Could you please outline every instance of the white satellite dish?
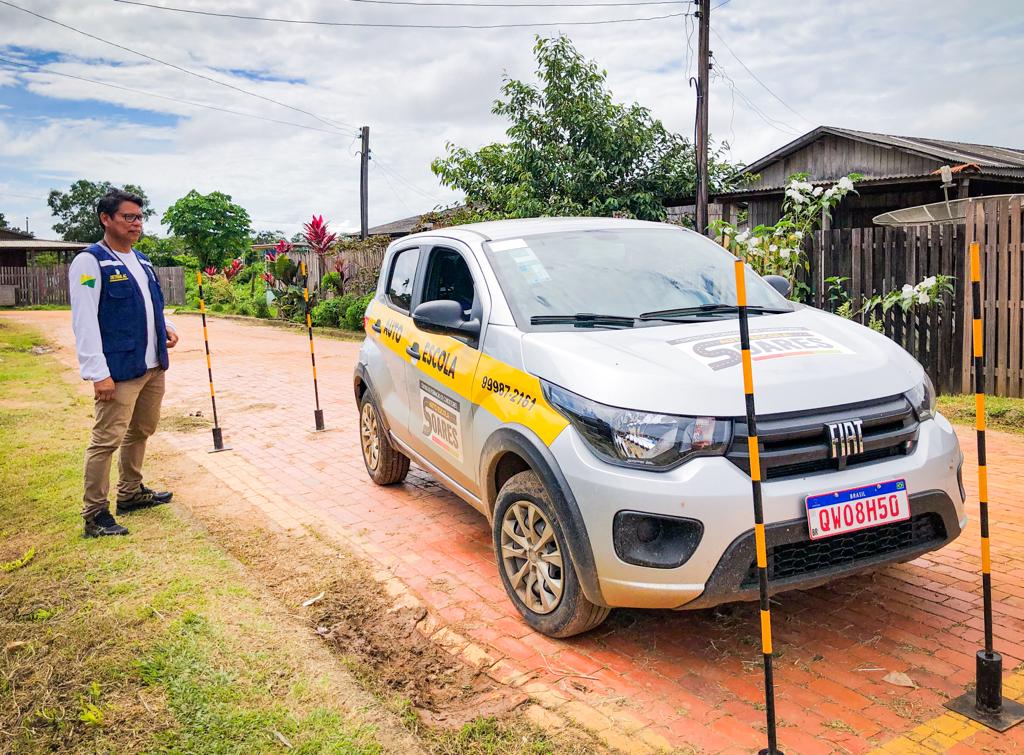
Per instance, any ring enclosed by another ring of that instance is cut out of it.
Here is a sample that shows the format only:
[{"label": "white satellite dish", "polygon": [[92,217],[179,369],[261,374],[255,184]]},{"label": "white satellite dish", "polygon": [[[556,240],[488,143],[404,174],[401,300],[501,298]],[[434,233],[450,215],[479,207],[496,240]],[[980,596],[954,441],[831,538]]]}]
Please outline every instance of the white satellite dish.
[{"label": "white satellite dish", "polygon": [[[873,218],[873,223],[885,226],[904,226],[956,222],[963,222],[966,216],[967,206],[971,199],[957,199],[896,210],[878,215]],[[1024,201],[1024,195],[1018,194],[1005,194],[984,197],[984,199],[995,199],[1021,197]]]}]

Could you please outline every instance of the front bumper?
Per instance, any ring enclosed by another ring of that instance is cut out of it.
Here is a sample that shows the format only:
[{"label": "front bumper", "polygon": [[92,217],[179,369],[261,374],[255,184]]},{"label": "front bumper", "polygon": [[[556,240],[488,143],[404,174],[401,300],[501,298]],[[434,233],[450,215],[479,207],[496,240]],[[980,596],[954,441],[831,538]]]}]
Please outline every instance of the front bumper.
[{"label": "front bumper", "polygon": [[[750,478],[726,458],[698,458],[666,474],[613,467],[598,460],[570,426],[551,444],[552,451],[579,506],[593,550],[602,597],[609,606],[651,608],[702,608],[729,601],[756,598],[758,585],[748,577],[753,555],[753,521]],[[912,452],[905,456],[831,472],[765,482],[762,486],[767,538],[770,551],[801,559],[800,548],[785,548],[794,543],[809,542],[804,501],[808,495],[894,479],[905,479],[910,492],[912,520],[919,529],[878,552],[857,541],[845,543],[853,558],[823,558],[820,568],[804,569],[784,565],[772,579],[772,590],[809,587],[877,565],[909,560],[956,539],[966,522],[957,474],[963,458],[953,429],[941,415],[920,425],[918,440]],[[703,536],[692,556],[679,567],[663,569],[632,565],[620,559],[614,550],[612,522],[616,513],[625,510],[695,519],[703,523]],[[841,542],[833,538],[818,543]]]}]

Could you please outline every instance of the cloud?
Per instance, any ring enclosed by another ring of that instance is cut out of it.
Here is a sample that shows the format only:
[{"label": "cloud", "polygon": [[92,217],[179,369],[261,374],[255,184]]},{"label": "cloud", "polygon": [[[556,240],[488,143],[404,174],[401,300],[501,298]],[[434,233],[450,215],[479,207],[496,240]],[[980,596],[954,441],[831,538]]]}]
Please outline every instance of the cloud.
[{"label": "cloud", "polygon": [[[18,171],[20,192],[44,195],[79,178],[139,183],[160,211],[192,188],[229,192],[264,227],[295,231],[311,213],[325,213],[335,227],[352,229],[358,221],[358,162],[354,140],[359,125],[371,126],[370,224],[387,222],[458,198],[438,183],[428,166],[448,141],[474,148],[501,138],[507,125],[490,113],[503,76],[532,78],[534,34],[555,34],[559,28],[482,30],[347,29],[252,22],[171,13],[95,0],[73,3],[35,0],[34,11],[264,97],[312,112],[341,126],[334,134],[227,114],[53,75],[60,73],[316,128],[331,128],[306,114],[218,86],[0,5],[0,56],[38,64],[50,73],[0,71],[0,174]],[[712,12],[714,71],[710,101],[712,136],[730,142],[733,158],[750,162],[819,124],[1019,146],[1024,103],[1005,94],[1016,90],[1024,30],[1011,0],[973,5],[969,14],[951,0],[772,3],[736,0]],[[609,72],[609,85],[617,100],[644,104],[672,130],[692,135],[694,95],[689,83],[697,41],[692,18],[644,23],[564,28],[584,54]],[[385,7],[311,0],[300,3],[269,0],[223,4],[231,12],[303,18],[404,23],[519,23],[527,21],[640,17],[678,11],[678,6],[525,9]],[[182,7],[209,7],[190,0],[176,0]],[[0,208],[13,206],[0,194]]]}]

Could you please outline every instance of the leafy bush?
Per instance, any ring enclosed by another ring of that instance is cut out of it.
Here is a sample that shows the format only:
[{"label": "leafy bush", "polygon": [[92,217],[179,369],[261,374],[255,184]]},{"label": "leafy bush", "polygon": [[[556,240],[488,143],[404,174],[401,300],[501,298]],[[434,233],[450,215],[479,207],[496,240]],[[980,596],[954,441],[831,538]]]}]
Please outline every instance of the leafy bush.
[{"label": "leafy bush", "polygon": [[375,295],[371,293],[358,298],[351,304],[345,312],[344,326],[351,330],[358,331],[363,329],[363,320],[366,310]]},{"label": "leafy bush", "polygon": [[225,278],[219,275],[214,277],[204,277],[203,286],[203,293],[207,307],[214,311],[233,311],[235,306],[238,293],[233,285]]},{"label": "leafy bush", "polygon": [[346,316],[348,308],[355,303],[356,297],[352,295],[348,295],[319,302],[310,313],[313,324],[319,327],[340,327]]},{"label": "leafy bush", "polygon": [[332,291],[340,295],[344,293],[344,283],[340,272],[334,271],[330,271],[322,277],[320,285],[321,290],[328,291]]}]

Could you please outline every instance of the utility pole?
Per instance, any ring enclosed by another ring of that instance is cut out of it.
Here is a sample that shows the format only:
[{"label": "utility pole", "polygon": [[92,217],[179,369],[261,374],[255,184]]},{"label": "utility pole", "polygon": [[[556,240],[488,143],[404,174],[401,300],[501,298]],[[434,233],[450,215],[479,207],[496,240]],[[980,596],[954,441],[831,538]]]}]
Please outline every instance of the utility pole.
[{"label": "utility pole", "polygon": [[696,136],[696,168],[697,176],[696,199],[696,230],[704,235],[708,231],[708,184],[707,171],[708,149],[708,100],[710,69],[709,37],[711,4],[709,0],[697,0],[696,5],[699,24],[698,45]]},{"label": "utility pole", "polygon": [[361,226],[360,238],[364,240],[368,237],[368,172],[369,150],[369,126],[363,126],[360,130],[361,147],[360,154],[361,161],[360,170],[360,218]]}]

